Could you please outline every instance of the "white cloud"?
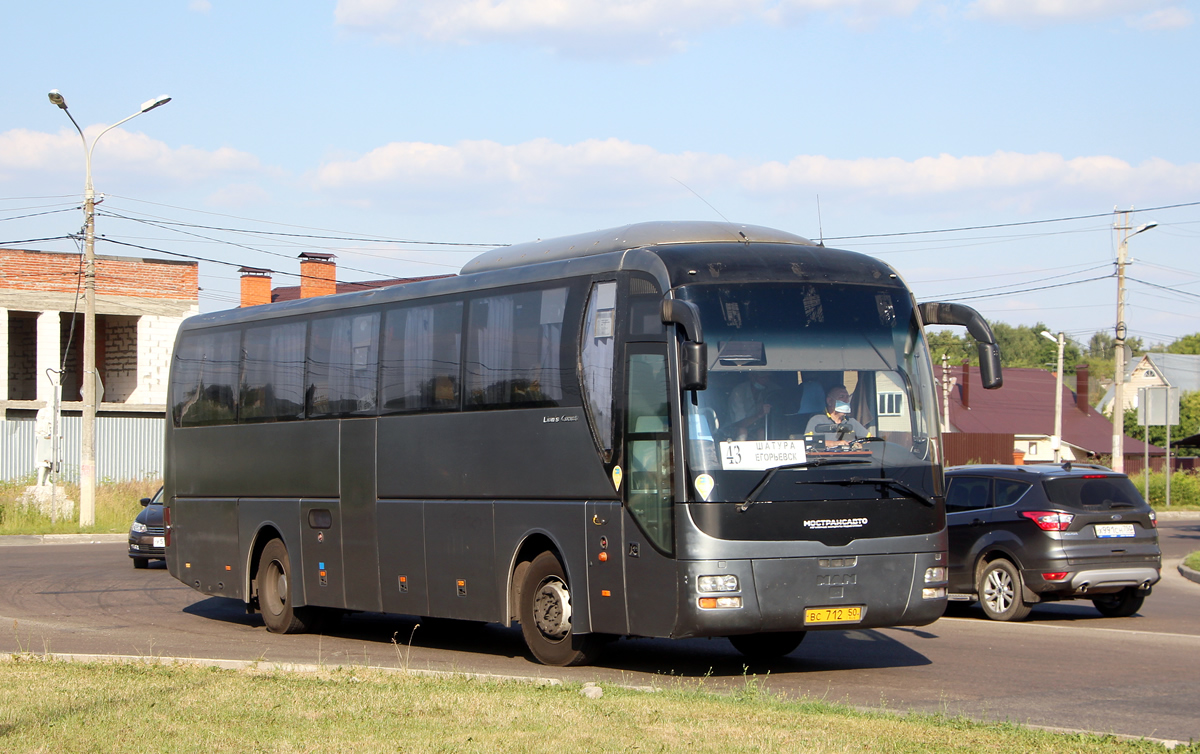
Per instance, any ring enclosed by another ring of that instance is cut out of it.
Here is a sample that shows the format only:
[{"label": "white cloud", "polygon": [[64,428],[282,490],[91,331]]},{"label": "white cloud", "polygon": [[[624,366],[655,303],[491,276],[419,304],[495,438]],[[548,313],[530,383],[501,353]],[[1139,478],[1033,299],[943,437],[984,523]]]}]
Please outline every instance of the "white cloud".
[{"label": "white cloud", "polygon": [[[142,133],[116,129],[107,133],[93,152],[93,173],[102,171],[108,175],[121,174],[138,174],[167,178],[182,185],[206,179],[269,172],[254,155],[226,147],[210,151],[188,146],[173,148]],[[84,161],[83,146],[77,133],[67,129],[51,134],[21,129],[0,133],[0,176],[52,172],[74,172],[82,174]],[[105,126],[97,125],[83,129],[90,145]]]},{"label": "white cloud", "polygon": [[805,154],[784,162],[747,163],[724,155],[696,153],[669,154],[618,139],[590,140],[567,146],[540,139],[514,146],[488,141],[473,141],[450,145],[399,142],[385,145],[358,158],[326,162],[313,174],[314,187],[346,201],[437,205],[466,199],[490,210],[520,205],[621,207],[660,203],[687,193],[737,195],[749,202],[787,202],[816,193],[835,193],[845,201],[940,202],[950,207],[974,202],[1025,207],[1057,194],[1079,197],[1084,203],[1123,201],[1142,196],[1193,196],[1200,192],[1200,164],[1176,165],[1163,160],[1149,160],[1137,166],[1110,156],[1067,157],[1049,153],[1027,154],[1000,152],[984,156],[939,155],[911,160],[896,158],[837,159]]},{"label": "white cloud", "polygon": [[339,0],[334,15],[339,24],[395,41],[417,38],[435,42],[470,43],[505,41],[545,46],[564,54],[650,57],[684,47],[690,36],[751,21],[789,25],[815,14],[837,14],[852,23],[866,23],[883,16],[908,15],[931,0]]},{"label": "white cloud", "polygon": [[1190,25],[1191,15],[1178,0],[976,0],[968,7],[968,13],[979,18],[1022,24],[1085,22],[1121,17],[1137,28],[1152,30]]},{"label": "white cloud", "polygon": [[[748,22],[791,26],[817,16],[827,16],[853,27],[869,27],[882,19],[911,17],[923,12],[940,17],[963,15],[963,3],[940,0],[338,0],[335,10],[336,23],[399,44],[413,39],[439,43],[471,44],[496,41],[541,46],[566,55],[651,58],[684,48],[695,35]],[[965,5],[965,15],[978,20],[1025,24],[1080,23],[1119,17],[1138,29],[1153,30],[1191,25],[1192,17],[1181,0],[974,0]]]}]

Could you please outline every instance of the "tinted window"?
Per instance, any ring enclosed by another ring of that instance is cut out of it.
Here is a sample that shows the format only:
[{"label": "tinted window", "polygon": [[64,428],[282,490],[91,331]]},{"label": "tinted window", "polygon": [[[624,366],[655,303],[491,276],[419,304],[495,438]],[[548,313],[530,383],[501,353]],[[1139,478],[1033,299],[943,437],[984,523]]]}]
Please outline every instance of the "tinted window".
[{"label": "tinted window", "polygon": [[201,331],[184,335],[173,357],[171,395],[173,420],[176,426],[199,426],[234,423],[237,419],[237,390],[241,334],[240,329],[222,332]]},{"label": "tinted window", "polygon": [[320,319],[312,323],[308,363],[307,412],[310,417],[346,415],[372,413],[376,406],[376,389],[379,346],[379,312]]},{"label": "tinted window", "polygon": [[1126,476],[1076,477],[1047,480],[1044,484],[1047,495],[1051,502],[1061,506],[1097,510],[1107,510],[1117,508],[1145,507],[1145,503],[1133,484]]},{"label": "tinted window", "polygon": [[990,479],[986,477],[956,476],[950,480],[947,493],[946,508],[947,512],[970,510],[980,510],[988,507],[990,487]]},{"label": "tinted window", "polygon": [[998,479],[995,485],[995,507],[1001,507],[1014,504],[1031,488],[1032,484],[1017,481]]},{"label": "tinted window", "polygon": [[602,449],[607,451],[612,449],[612,392],[614,357],[616,282],[603,282],[594,285],[590,294],[584,323],[581,351],[581,359],[584,394],[596,435]]},{"label": "tinted window", "polygon": [[467,385],[466,404],[475,408],[500,408],[516,406],[558,406],[564,396],[564,384],[574,370],[564,370],[563,325],[568,289],[564,287],[477,298],[471,301],[466,375]]},{"label": "tinted window", "polygon": [[382,374],[382,399],[385,412],[455,410],[459,406],[461,337],[463,304],[458,301],[396,309],[386,312]]},{"label": "tinted window", "polygon": [[306,323],[291,323],[247,328],[243,343],[245,357],[241,384],[239,421],[246,422],[278,421],[304,418],[304,380]]}]

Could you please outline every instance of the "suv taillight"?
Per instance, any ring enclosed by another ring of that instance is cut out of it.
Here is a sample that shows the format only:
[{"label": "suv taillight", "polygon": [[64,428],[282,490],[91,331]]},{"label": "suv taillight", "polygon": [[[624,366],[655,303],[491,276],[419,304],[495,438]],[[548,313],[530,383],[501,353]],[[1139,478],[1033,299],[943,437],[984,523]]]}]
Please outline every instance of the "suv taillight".
[{"label": "suv taillight", "polygon": [[1045,531],[1065,531],[1070,525],[1075,515],[1071,514],[1049,511],[1025,511],[1020,514],[1033,521],[1041,529]]},{"label": "suv taillight", "polygon": [[1151,510],[1149,513],[1149,518],[1152,529],[1157,527],[1157,516],[1155,511]]}]

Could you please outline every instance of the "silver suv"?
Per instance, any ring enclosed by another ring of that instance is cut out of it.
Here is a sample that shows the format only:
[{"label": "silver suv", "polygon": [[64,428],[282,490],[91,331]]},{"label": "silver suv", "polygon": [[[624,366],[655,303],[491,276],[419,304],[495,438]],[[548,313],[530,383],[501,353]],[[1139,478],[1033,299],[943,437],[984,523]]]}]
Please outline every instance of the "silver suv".
[{"label": "silver suv", "polygon": [[1104,617],[1124,617],[1136,614],[1160,577],[1161,560],[1155,514],[1126,476],[1101,466],[1065,463],[1061,465],[993,465],[963,466],[948,468],[946,505],[949,534],[949,599],[978,600],[987,618],[1010,621],[1024,619],[1036,603],[1089,598]]}]

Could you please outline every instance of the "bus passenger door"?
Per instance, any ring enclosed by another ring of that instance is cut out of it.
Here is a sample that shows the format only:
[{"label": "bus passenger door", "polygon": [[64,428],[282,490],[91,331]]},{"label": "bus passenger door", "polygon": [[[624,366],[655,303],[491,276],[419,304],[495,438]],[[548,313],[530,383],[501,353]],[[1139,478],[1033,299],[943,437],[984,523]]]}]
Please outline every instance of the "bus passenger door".
[{"label": "bus passenger door", "polygon": [[629,633],[646,636],[670,636],[674,630],[677,610],[677,566],[674,557],[675,543],[673,474],[674,467],[671,444],[670,405],[666,345],[661,343],[629,343],[626,354],[626,407],[623,433],[625,473],[624,555]]},{"label": "bus passenger door", "polygon": [[595,501],[586,503],[586,529],[588,576],[588,588],[591,631],[622,635],[628,634],[624,564],[622,503],[615,501]]}]

